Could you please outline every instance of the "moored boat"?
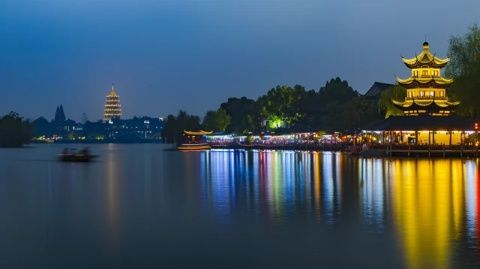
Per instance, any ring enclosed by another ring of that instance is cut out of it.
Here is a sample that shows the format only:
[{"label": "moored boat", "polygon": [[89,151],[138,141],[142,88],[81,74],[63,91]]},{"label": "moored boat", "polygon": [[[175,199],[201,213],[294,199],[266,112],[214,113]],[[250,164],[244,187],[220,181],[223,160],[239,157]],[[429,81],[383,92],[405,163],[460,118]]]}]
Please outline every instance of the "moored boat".
[{"label": "moored boat", "polygon": [[195,150],[207,150],[211,149],[211,146],[209,144],[205,143],[184,143],[186,144],[182,144],[177,147],[178,150],[186,151]]},{"label": "moored boat", "polygon": [[208,135],[212,134],[214,132],[210,132],[201,130],[199,131],[184,131],[185,143],[183,143],[177,146],[177,149],[183,151],[192,151],[207,150],[211,149],[211,146],[207,143],[205,141],[205,136]]}]

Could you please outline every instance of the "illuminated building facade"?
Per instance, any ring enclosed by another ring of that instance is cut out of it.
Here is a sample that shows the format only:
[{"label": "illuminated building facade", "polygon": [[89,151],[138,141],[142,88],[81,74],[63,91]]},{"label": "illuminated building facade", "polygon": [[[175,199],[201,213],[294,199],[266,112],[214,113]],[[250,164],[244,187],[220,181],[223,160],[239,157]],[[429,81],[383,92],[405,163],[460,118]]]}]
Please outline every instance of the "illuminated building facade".
[{"label": "illuminated building facade", "polygon": [[113,119],[119,119],[122,115],[122,111],[121,107],[120,98],[118,94],[116,92],[113,83],[112,86],[110,93],[106,96],[106,100],[104,108],[104,119],[105,121],[109,121]]},{"label": "illuminated building facade", "polygon": [[448,58],[443,59],[437,57],[431,53],[428,42],[424,42],[422,52],[416,56],[410,59],[402,58],[404,63],[411,71],[411,76],[406,79],[397,78],[397,83],[406,89],[406,97],[404,101],[400,101],[392,100],[393,103],[407,115],[418,116],[416,115],[426,114],[434,116],[446,116],[451,114],[459,103],[450,101],[447,96],[446,89],[453,81],[453,79],[444,78],[441,74],[441,69],[446,66],[449,60]]}]

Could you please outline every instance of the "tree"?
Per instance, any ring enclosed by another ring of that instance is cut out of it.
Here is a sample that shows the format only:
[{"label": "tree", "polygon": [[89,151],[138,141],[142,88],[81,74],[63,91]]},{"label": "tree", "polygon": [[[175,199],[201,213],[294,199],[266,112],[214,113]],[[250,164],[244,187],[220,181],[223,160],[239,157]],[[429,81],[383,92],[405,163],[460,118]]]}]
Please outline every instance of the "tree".
[{"label": "tree", "polygon": [[326,82],[325,86],[321,87],[318,93],[319,99],[320,104],[326,104],[334,102],[335,103],[344,103],[350,100],[359,96],[359,93],[349,86],[348,82],[338,77],[334,79],[329,80],[331,81]]},{"label": "tree", "polygon": [[183,131],[188,130],[196,130],[200,129],[200,117],[193,115],[189,115],[187,112],[180,110],[177,116],[169,115],[167,117],[165,125],[162,131],[162,135],[165,142],[170,143],[180,143],[183,139]]},{"label": "tree", "polygon": [[230,117],[230,122],[226,129],[227,132],[233,132],[238,134],[242,134],[248,132],[255,131],[259,128],[261,120],[260,121],[258,106],[255,100],[249,99],[245,97],[239,98],[228,98],[227,102],[221,104],[220,108],[226,111],[226,112]]},{"label": "tree", "polygon": [[340,131],[344,131],[347,130],[351,131],[360,129],[377,120],[381,119],[381,115],[378,110],[377,103],[376,101],[363,96],[360,96],[349,101],[342,105],[342,112],[338,115],[336,129]]},{"label": "tree", "polygon": [[230,122],[231,117],[229,116],[225,110],[220,108],[216,111],[208,111],[205,116],[203,120],[203,124],[202,124],[205,129],[215,131],[225,131]]},{"label": "tree", "polygon": [[34,135],[37,136],[45,135],[49,136],[53,134],[55,130],[52,125],[48,120],[43,117],[40,117],[33,121],[33,125]]},{"label": "tree", "polygon": [[268,91],[266,95],[260,97],[257,101],[260,108],[260,114],[264,120],[269,121],[270,129],[275,129],[281,127],[287,127],[294,124],[303,118],[302,110],[300,105],[307,94],[304,87],[300,85],[296,85],[293,87],[285,86],[278,86]]},{"label": "tree", "polygon": [[319,99],[318,93],[314,90],[310,90],[306,92],[304,97],[299,104],[301,113],[303,116],[299,123],[303,125],[311,128],[316,127],[321,125],[321,121],[320,117],[322,114],[322,108],[320,104]]},{"label": "tree", "polygon": [[319,89],[316,100],[318,108],[313,116],[317,118],[316,122],[315,129],[319,129],[329,131],[337,130],[347,128],[349,119],[341,116],[345,111],[345,104],[359,97],[359,93],[349,86],[348,82],[338,77],[327,82],[324,86]]},{"label": "tree", "polygon": [[23,118],[19,116],[19,113],[11,112],[0,119],[0,147],[20,147],[30,142],[32,138],[33,131],[33,127],[31,123],[27,120],[23,120]]},{"label": "tree", "polygon": [[449,94],[455,99],[460,101],[460,105],[457,109],[456,113],[465,116],[477,118],[480,117],[480,32],[478,25],[473,25],[465,35],[451,38],[448,53],[450,59],[450,63],[447,67],[447,75],[453,76],[455,79],[453,84],[449,89]]},{"label": "tree", "polygon": [[454,36],[450,38],[448,53],[447,54],[450,59],[449,63],[446,68],[446,73],[448,76],[459,77],[466,75],[472,72],[471,71],[477,67],[480,60],[480,29],[478,25],[474,24],[464,36]]},{"label": "tree", "polygon": [[392,100],[403,101],[406,96],[406,89],[399,85],[394,86],[387,89],[382,92],[378,101],[378,106],[379,112],[385,115],[385,119],[391,116],[403,115],[403,112],[393,104]]}]

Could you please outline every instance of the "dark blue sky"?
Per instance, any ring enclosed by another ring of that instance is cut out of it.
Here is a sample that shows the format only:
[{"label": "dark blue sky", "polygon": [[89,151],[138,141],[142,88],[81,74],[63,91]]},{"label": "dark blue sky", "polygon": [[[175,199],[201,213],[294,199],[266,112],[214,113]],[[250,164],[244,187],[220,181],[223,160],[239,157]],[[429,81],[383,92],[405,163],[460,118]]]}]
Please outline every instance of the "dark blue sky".
[{"label": "dark blue sky", "polygon": [[162,116],[184,109],[191,113],[202,114],[207,110],[214,109],[229,96],[256,98],[277,84],[298,84],[317,89],[332,77],[339,76],[349,81],[356,90],[363,92],[375,81],[393,82],[395,75],[405,76],[408,72],[401,62],[400,55],[412,56],[419,51],[426,35],[433,51],[445,57],[449,38],[466,32],[469,26],[480,21],[480,0],[429,1],[345,0],[97,0],[0,0],[0,115],[13,110],[33,119],[42,115],[52,119],[56,105],[63,104],[68,117],[78,120],[84,111],[91,120],[100,119],[104,100],[112,81],[121,97],[125,116],[141,115]]}]

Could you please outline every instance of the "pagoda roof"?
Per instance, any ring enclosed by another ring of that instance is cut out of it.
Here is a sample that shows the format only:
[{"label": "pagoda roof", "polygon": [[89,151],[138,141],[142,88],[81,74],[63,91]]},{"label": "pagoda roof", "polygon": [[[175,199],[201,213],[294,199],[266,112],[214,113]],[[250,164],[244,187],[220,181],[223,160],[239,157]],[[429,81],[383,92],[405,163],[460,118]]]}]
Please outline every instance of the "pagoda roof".
[{"label": "pagoda roof", "polygon": [[116,93],[114,85],[112,83],[111,90],[107,96],[108,97],[118,97],[120,96]]},{"label": "pagoda roof", "polygon": [[417,68],[425,66],[437,68],[442,68],[449,62],[449,58],[441,58],[437,57],[433,54],[430,51],[428,42],[424,42],[423,47],[423,49],[421,53],[412,58],[406,58],[402,57],[402,59],[405,65],[410,68]]},{"label": "pagoda roof", "polygon": [[370,131],[423,131],[427,130],[434,131],[466,131],[473,130],[475,120],[469,118],[451,115],[449,116],[442,116],[420,115],[418,116],[392,116],[386,119],[375,122],[366,128],[364,129]]},{"label": "pagoda roof", "polygon": [[445,99],[407,99],[404,101],[398,101],[391,99],[392,103],[397,107],[402,110],[407,110],[405,109],[412,110],[434,110],[439,109],[452,108],[457,106],[461,103],[458,101],[449,101]]},{"label": "pagoda roof", "polygon": [[406,88],[427,87],[442,86],[446,86],[452,83],[454,79],[450,79],[442,77],[410,77],[406,79],[402,79],[398,77],[396,78],[397,82],[402,86]]}]

